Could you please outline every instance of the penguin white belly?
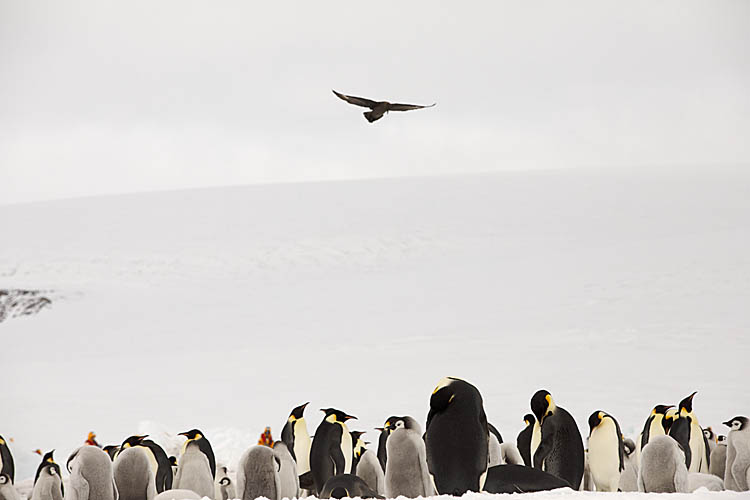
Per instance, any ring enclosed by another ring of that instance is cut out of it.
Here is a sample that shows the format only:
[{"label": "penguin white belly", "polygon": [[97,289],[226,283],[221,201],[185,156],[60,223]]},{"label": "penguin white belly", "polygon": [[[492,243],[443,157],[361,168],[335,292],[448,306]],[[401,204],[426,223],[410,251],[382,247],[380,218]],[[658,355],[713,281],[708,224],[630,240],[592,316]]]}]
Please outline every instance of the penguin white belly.
[{"label": "penguin white belly", "polygon": [[344,473],[349,474],[351,473],[353,456],[352,452],[353,446],[351,435],[346,425],[340,424],[342,428],[341,448],[345,461]]},{"label": "penguin white belly", "polygon": [[145,446],[140,446],[145,450],[147,457],[148,457],[152,472],[153,472],[154,476],[156,476],[158,468],[158,463],[156,458],[152,450],[149,448]]},{"label": "penguin white belly", "polygon": [[615,426],[611,419],[605,419],[591,434],[588,444],[589,448],[588,455],[590,472],[597,491],[617,491],[620,477],[619,440]]},{"label": "penguin white belly", "polygon": [[541,428],[538,422],[535,422],[533,426],[530,447],[531,466],[535,465],[533,462],[535,453],[540,444],[541,440]]},{"label": "penguin white belly", "polygon": [[706,460],[705,443],[702,429],[694,417],[691,424],[689,445],[691,449],[691,463],[689,468],[689,472],[700,472],[707,473],[709,472]]},{"label": "penguin white belly", "polygon": [[294,422],[294,452],[297,464],[297,469],[299,476],[309,471],[310,471],[309,457],[311,445],[311,440],[304,419],[299,419]]}]

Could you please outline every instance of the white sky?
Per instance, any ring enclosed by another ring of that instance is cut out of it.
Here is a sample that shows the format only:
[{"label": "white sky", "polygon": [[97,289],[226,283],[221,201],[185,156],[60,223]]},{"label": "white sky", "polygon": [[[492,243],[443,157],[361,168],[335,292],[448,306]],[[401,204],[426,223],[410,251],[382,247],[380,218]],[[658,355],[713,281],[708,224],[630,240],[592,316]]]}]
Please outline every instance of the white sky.
[{"label": "white sky", "polygon": [[[0,203],[119,192],[267,182],[416,175],[526,168],[750,163],[750,1],[607,1],[439,2],[378,2],[376,8],[355,2],[303,2],[79,1],[75,2],[2,0],[0,4]],[[392,114],[371,125],[362,118],[360,110],[334,98],[331,88],[347,93],[404,102],[439,103],[433,110]]]}]

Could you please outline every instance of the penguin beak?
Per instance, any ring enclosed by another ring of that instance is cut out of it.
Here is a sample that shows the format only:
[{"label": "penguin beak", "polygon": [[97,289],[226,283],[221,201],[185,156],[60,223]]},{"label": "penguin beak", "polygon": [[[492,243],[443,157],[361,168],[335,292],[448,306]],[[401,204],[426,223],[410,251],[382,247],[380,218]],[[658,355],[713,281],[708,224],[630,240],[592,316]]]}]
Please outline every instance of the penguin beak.
[{"label": "penguin beak", "polygon": [[380,428],[373,428],[376,430],[380,432],[383,432],[385,429],[382,427],[378,427]]},{"label": "penguin beak", "polygon": [[357,419],[357,417],[348,415],[345,415],[344,417],[344,421],[351,419]]},{"label": "penguin beak", "polygon": [[725,424],[727,427],[731,427],[731,421],[725,421],[727,422],[722,422],[724,426]]}]

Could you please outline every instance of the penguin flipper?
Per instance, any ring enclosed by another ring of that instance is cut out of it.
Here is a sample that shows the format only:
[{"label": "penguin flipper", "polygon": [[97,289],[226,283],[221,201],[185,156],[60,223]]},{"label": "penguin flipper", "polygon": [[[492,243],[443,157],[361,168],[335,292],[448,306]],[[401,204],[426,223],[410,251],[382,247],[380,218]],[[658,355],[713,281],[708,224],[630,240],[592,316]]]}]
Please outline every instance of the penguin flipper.
[{"label": "penguin flipper", "polygon": [[300,488],[310,490],[314,490],[314,479],[311,471],[308,471],[303,474],[299,476],[299,482]]},{"label": "penguin flipper", "polygon": [[541,433],[542,435],[540,443],[533,457],[533,467],[541,470],[544,461],[551,452],[554,447],[554,436],[556,433],[556,427],[552,421],[547,418],[542,426]]},{"label": "penguin flipper", "polygon": [[330,456],[333,462],[334,466],[334,475],[345,474],[345,459],[341,448],[337,443],[331,446],[330,452]]}]

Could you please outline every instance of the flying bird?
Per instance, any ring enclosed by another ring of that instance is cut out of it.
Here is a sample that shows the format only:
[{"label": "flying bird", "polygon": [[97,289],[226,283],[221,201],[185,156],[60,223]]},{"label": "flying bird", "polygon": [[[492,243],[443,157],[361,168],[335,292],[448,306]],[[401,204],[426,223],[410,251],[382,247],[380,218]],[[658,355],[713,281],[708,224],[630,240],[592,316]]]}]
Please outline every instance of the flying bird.
[{"label": "flying bird", "polygon": [[436,103],[427,106],[410,104],[392,103],[385,101],[376,101],[360,97],[345,95],[333,90],[334,94],[341,99],[351,104],[363,107],[370,108],[371,111],[363,113],[366,119],[371,123],[381,118],[386,113],[390,111],[405,111],[414,110],[432,107],[436,105]]}]

